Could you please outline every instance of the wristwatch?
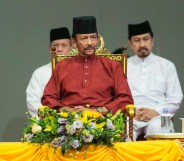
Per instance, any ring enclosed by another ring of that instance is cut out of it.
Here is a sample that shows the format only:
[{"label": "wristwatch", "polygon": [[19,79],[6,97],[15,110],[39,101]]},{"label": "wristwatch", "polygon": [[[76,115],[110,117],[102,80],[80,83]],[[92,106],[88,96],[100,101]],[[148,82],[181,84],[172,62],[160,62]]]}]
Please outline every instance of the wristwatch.
[{"label": "wristwatch", "polygon": [[103,107],[99,107],[95,110],[97,110],[97,112],[102,113],[104,112]]}]

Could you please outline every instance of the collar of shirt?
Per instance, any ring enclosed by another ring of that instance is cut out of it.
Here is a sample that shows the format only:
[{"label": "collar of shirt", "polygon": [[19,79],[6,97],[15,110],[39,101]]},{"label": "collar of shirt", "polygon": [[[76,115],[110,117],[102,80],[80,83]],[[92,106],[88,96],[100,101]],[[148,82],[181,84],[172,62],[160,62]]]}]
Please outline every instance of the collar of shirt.
[{"label": "collar of shirt", "polygon": [[92,62],[96,60],[96,55],[92,55],[88,57],[84,57],[79,54],[76,56],[76,59],[81,62],[88,61],[88,62]]},{"label": "collar of shirt", "polygon": [[149,63],[153,62],[154,58],[154,54],[152,53],[151,53],[145,58],[140,58],[139,56],[135,55],[135,57],[134,61],[138,63],[146,62]]}]

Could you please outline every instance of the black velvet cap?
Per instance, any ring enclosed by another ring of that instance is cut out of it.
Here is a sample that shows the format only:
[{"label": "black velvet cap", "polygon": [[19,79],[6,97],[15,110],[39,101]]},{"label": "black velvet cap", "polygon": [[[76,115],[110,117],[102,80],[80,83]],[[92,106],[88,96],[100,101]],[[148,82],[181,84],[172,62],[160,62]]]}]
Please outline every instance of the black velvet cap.
[{"label": "black velvet cap", "polygon": [[79,34],[83,34],[96,33],[97,31],[96,22],[96,18],[93,16],[84,16],[80,17],[74,17],[73,20],[73,34],[71,35]]},{"label": "black velvet cap", "polygon": [[50,42],[55,41],[53,40],[64,39],[70,39],[70,34],[68,28],[64,27],[60,28],[52,29],[50,31]]},{"label": "black velvet cap", "polygon": [[131,36],[142,35],[140,34],[150,33],[153,37],[153,33],[151,27],[149,23],[149,21],[144,21],[144,22],[137,24],[129,24],[128,27],[128,35],[129,33],[128,37],[130,40]]}]

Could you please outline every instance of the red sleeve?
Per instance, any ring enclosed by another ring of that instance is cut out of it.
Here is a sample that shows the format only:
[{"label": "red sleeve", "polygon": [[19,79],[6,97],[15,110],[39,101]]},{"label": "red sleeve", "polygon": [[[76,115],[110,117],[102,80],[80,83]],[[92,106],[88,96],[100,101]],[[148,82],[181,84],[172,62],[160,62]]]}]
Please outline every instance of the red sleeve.
[{"label": "red sleeve", "polygon": [[115,97],[113,101],[106,105],[106,107],[114,113],[116,113],[117,110],[122,109],[120,110],[125,111],[125,109],[126,105],[130,104],[134,104],[134,103],[130,89],[127,81],[127,77],[123,74],[123,71],[121,65],[118,65],[115,70],[114,73],[114,93]]},{"label": "red sleeve", "polygon": [[51,108],[58,108],[62,106],[63,106],[60,101],[61,96],[60,95],[60,82],[58,80],[59,68],[56,67],[51,77],[44,90],[44,92],[41,100],[42,104],[43,105],[47,106]]}]

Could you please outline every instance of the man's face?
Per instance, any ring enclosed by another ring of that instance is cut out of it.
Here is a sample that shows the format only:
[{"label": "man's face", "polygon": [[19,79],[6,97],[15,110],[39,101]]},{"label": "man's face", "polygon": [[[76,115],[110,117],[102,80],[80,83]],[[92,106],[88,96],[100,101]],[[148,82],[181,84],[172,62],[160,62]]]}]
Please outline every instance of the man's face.
[{"label": "man's face", "polygon": [[59,54],[64,55],[65,55],[69,53],[71,48],[71,44],[69,39],[57,39],[59,40],[55,40],[51,42],[50,49],[50,53],[54,52],[52,50],[54,47],[55,49],[55,53],[59,55]]},{"label": "man's face", "polygon": [[148,56],[152,51],[153,44],[154,40],[152,36],[151,37],[150,33],[147,33],[145,34],[133,36],[131,38],[129,41],[129,43],[131,47],[135,54],[137,54],[140,58],[144,58]]},{"label": "man's face", "polygon": [[96,49],[99,39],[99,35],[98,37],[97,33],[93,33],[89,34],[76,34],[76,37],[77,38],[73,39],[73,43],[74,47],[77,47],[78,49],[79,54],[84,57],[87,57],[95,54]]}]

